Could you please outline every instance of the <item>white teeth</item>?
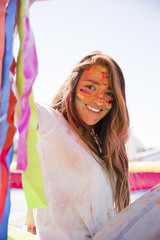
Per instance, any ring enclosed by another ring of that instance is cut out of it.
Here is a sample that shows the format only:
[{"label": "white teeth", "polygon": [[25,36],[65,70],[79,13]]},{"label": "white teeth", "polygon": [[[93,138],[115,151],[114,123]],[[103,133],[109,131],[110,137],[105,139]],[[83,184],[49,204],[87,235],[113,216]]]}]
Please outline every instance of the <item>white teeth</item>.
[{"label": "white teeth", "polygon": [[96,109],[91,107],[87,105],[86,106],[86,107],[94,112],[98,112],[97,113],[101,111],[100,109]]}]

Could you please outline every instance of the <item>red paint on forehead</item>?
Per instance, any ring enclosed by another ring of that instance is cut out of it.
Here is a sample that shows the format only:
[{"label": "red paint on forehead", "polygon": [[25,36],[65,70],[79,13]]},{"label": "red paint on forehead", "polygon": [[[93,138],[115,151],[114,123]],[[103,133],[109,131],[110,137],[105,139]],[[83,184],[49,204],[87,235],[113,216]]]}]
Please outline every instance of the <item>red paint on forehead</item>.
[{"label": "red paint on forehead", "polygon": [[110,72],[102,72],[102,75],[108,75],[105,77],[108,77],[109,73]]},{"label": "red paint on forehead", "polygon": [[90,66],[86,69],[85,70],[82,75],[79,82],[81,83],[82,82],[86,82],[84,81],[91,80],[97,82],[99,86],[98,87],[101,85],[103,87],[103,91],[105,86],[106,88],[110,85],[108,79],[107,80],[109,73],[109,72],[107,68],[103,66],[99,65],[93,65],[91,66]]},{"label": "red paint on forehead", "polygon": [[104,86],[109,85],[108,81],[106,84],[106,79],[110,78],[107,76],[109,76],[109,72],[102,72],[102,77],[101,81]]}]

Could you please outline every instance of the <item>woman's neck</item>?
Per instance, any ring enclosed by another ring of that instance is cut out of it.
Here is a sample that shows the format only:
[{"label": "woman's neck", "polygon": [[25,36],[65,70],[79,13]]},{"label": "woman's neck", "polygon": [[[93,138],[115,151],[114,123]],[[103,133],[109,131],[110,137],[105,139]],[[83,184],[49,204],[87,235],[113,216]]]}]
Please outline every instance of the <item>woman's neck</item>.
[{"label": "woman's neck", "polygon": [[93,144],[93,139],[91,135],[92,126],[87,126],[87,129],[85,129],[81,127],[79,127],[79,131],[82,136],[88,141],[92,144]]},{"label": "woman's neck", "polygon": [[91,144],[101,155],[102,153],[102,149],[100,140],[98,136],[97,137],[97,133],[96,135],[94,129],[92,126],[89,126],[85,129],[81,127],[79,127],[79,129],[80,135],[81,135],[85,138],[87,142]]}]

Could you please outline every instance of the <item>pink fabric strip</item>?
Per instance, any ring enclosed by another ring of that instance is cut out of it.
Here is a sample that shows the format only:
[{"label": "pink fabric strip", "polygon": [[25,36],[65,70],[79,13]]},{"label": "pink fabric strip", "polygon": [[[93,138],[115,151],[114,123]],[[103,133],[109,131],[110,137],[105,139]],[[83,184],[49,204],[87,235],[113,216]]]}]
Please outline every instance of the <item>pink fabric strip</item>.
[{"label": "pink fabric strip", "polygon": [[129,178],[130,188],[131,191],[144,190],[152,188],[156,185],[159,184],[160,180],[160,173],[156,172],[133,172],[129,174]]},{"label": "pink fabric strip", "polygon": [[24,170],[22,171],[26,170],[27,166],[27,148],[26,146],[28,134],[28,128],[31,111],[29,103],[29,96],[32,90],[32,87],[38,72],[38,63],[35,46],[34,39],[30,25],[29,20],[27,16],[24,16],[24,21],[23,19],[24,25],[24,29],[23,50],[23,73],[25,78],[24,87],[24,93],[21,98],[21,111],[20,113],[18,127],[20,136],[19,137],[18,155],[17,164],[17,169]]}]

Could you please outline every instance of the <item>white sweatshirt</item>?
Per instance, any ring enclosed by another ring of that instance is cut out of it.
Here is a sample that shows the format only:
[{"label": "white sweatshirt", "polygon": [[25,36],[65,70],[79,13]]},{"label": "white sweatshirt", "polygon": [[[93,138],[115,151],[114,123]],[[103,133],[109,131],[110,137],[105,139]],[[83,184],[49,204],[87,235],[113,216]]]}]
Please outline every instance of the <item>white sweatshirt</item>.
[{"label": "white sweatshirt", "polygon": [[114,213],[113,208],[114,203],[112,186],[107,171],[103,165],[103,161],[97,157],[94,153],[90,153],[89,149],[83,141],[68,123],[61,113],[50,108],[49,106],[37,104],[38,120],[38,133],[39,137],[38,142],[38,151],[40,155],[41,165],[44,179],[45,191],[48,207],[35,210],[35,219],[38,236],[38,239],[45,240],[85,240],[90,239],[97,232],[113,217]]}]

